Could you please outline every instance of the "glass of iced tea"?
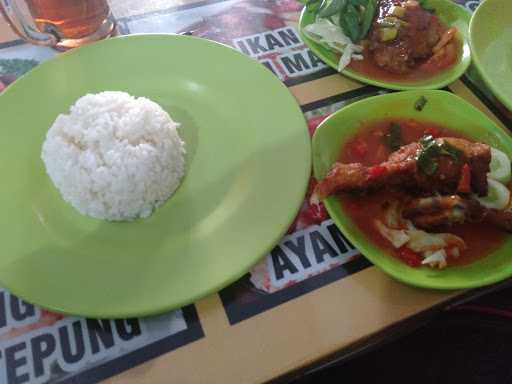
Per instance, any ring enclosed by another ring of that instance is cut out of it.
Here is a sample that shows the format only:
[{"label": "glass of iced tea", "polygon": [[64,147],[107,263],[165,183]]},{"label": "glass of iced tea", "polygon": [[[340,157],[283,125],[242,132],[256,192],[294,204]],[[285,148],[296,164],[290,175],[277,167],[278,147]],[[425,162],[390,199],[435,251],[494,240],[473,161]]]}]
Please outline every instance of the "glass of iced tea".
[{"label": "glass of iced tea", "polygon": [[29,42],[36,44],[51,46],[61,50],[72,48],[110,36],[114,32],[115,24],[107,0],[25,0],[23,5],[19,0],[0,0],[0,9],[16,33]]}]

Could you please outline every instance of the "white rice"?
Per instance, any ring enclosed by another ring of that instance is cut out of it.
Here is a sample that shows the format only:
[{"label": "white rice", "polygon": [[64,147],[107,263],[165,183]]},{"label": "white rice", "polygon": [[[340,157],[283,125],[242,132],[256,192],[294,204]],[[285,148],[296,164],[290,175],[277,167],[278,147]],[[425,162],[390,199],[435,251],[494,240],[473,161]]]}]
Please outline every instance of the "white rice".
[{"label": "white rice", "polygon": [[155,102],[143,97],[135,98],[124,92],[103,92],[98,94],[88,94],[78,99],[67,114],[59,115],[49,130],[42,148],[42,158],[49,176],[66,201],[83,214],[97,218],[115,221],[147,217],[176,190],[184,173],[184,144],[177,132],[177,123]]}]

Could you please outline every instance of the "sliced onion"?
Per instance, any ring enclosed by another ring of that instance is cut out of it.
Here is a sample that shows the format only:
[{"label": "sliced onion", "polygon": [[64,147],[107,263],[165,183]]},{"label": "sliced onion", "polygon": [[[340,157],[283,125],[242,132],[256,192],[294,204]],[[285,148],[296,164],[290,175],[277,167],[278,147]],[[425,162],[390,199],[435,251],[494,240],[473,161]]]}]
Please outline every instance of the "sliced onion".
[{"label": "sliced onion", "polygon": [[511,179],[511,162],[508,156],[503,152],[495,148],[491,147],[491,156],[490,171],[488,174],[489,177],[502,183],[507,184]]},{"label": "sliced onion", "polygon": [[319,18],[313,23],[308,25],[303,29],[315,40],[331,43],[336,43],[343,46],[353,44],[349,37],[344,34],[341,28],[327,19],[323,18]]},{"label": "sliced onion", "polygon": [[325,18],[318,18],[315,22],[306,26],[304,30],[309,37],[316,42],[322,44],[335,51],[341,54],[337,69],[341,72],[350,62],[354,56],[361,57],[362,47],[353,43],[349,37],[344,34],[342,29],[339,26]]},{"label": "sliced onion", "polygon": [[375,225],[380,234],[385,238],[390,241],[395,248],[399,248],[405,244],[409,241],[409,237],[406,233],[406,231],[402,230],[392,229],[386,226],[379,220],[374,220]]},{"label": "sliced onion", "polygon": [[510,192],[508,188],[500,182],[488,177],[488,192],[487,196],[482,197],[475,195],[472,196],[482,205],[487,208],[502,210],[508,206],[510,198]]},{"label": "sliced onion", "polygon": [[339,60],[337,70],[340,72],[347,66],[349,65],[352,57],[353,50],[351,45],[347,45],[344,50]]},{"label": "sliced onion", "polygon": [[426,251],[425,256],[426,256],[422,262],[423,265],[427,264],[431,266],[432,267],[436,267],[436,266],[440,269],[445,268],[447,265],[447,259],[446,261],[447,256],[446,252],[443,248],[439,250],[432,253],[427,253]]}]

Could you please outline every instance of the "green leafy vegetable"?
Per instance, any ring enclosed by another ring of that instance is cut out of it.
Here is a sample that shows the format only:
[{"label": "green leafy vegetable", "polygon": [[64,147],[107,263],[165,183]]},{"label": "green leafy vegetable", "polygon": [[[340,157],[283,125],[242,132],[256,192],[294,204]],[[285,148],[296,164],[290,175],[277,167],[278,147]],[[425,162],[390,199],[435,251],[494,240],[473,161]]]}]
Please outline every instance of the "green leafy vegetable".
[{"label": "green leafy vegetable", "polygon": [[440,156],[448,156],[457,161],[461,160],[462,152],[445,141],[438,141],[430,135],[422,137],[420,140],[421,149],[417,158],[418,166],[425,174],[430,175],[434,174],[438,168],[437,158]]},{"label": "green leafy vegetable", "polygon": [[434,145],[435,145],[435,140],[432,135],[425,135],[427,136],[423,136],[419,141],[422,147],[425,149]]},{"label": "green leafy vegetable", "polygon": [[347,4],[346,8],[344,13],[340,13],[340,17],[339,21],[341,26],[343,30],[352,41],[355,42],[359,41],[360,30],[359,27],[359,13],[356,8],[353,4]]},{"label": "green leafy vegetable", "polygon": [[400,124],[392,123],[387,134],[385,136],[385,142],[388,147],[393,151],[395,151],[399,149],[402,145],[402,132]]},{"label": "green leafy vegetable", "polygon": [[377,0],[368,0],[367,6],[366,7],[362,16],[362,20],[360,36],[363,38],[367,35],[369,31],[377,9]]},{"label": "green leafy vegetable", "polygon": [[299,0],[300,3],[304,4],[308,11],[314,12],[316,13],[321,7],[323,3],[327,1],[328,0]]},{"label": "green leafy vegetable", "polygon": [[369,0],[349,0],[352,5],[357,6],[361,6],[366,7]]},{"label": "green leafy vegetable", "polygon": [[[328,0],[321,0],[320,5],[316,11],[317,15],[321,12],[322,12],[330,5],[337,0],[332,1]],[[309,8],[311,8],[310,6]]]},{"label": "green leafy vegetable", "polygon": [[418,166],[425,174],[430,175],[434,174],[438,168],[436,158],[439,152],[439,148],[436,144],[436,140],[431,136],[426,136],[420,139],[420,144],[422,148],[417,158]]},{"label": "green leafy vegetable", "polygon": [[434,8],[429,4],[429,0],[420,0],[418,1],[421,7],[427,11],[432,13],[435,12],[435,8]]},{"label": "green leafy vegetable", "polygon": [[463,152],[457,148],[451,145],[447,142],[443,141],[443,142],[440,146],[440,155],[443,155],[448,156],[457,161],[458,161],[462,158],[463,154]]},{"label": "green leafy vegetable", "polygon": [[343,12],[347,4],[347,0],[332,0],[328,5],[319,11],[318,16],[323,18],[327,18],[339,13]]},{"label": "green leafy vegetable", "polygon": [[422,111],[428,101],[424,96],[422,96],[415,102],[414,107],[417,111]]},{"label": "green leafy vegetable", "polygon": [[418,157],[417,159],[417,163],[422,172],[426,174],[427,175],[432,175],[437,171],[438,167],[438,165],[436,161],[435,161],[430,157],[426,155],[426,152],[422,151]]},{"label": "green leafy vegetable", "polygon": [[307,9],[317,15],[316,17],[328,19],[335,24],[339,25],[343,32],[347,36],[355,43],[366,37],[370,29],[378,7],[378,0],[298,0],[302,3],[306,5]]}]

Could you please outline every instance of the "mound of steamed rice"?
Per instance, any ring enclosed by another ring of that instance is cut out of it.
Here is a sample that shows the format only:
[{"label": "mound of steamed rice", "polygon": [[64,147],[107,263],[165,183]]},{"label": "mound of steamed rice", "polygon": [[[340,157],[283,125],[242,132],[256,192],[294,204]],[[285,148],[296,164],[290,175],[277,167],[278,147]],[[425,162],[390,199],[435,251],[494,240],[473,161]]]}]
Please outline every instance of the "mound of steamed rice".
[{"label": "mound of steamed rice", "polygon": [[177,132],[177,123],[155,102],[143,97],[135,98],[124,92],[103,92],[98,94],[88,94],[78,99],[67,114],[59,115],[49,130],[42,148],[42,158],[49,176],[66,201],[83,214],[97,218],[115,221],[147,217],[176,190],[184,173],[184,144]]}]

